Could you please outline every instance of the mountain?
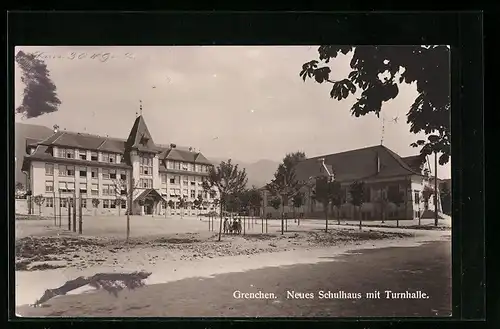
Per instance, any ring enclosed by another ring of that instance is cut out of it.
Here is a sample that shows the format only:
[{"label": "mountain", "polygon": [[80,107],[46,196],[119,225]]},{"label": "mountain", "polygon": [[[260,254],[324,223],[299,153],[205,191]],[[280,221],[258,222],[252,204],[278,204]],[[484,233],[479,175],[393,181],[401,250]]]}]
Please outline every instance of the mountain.
[{"label": "mountain", "polygon": [[[232,159],[232,164],[237,164],[240,168],[244,168],[247,174],[248,182],[247,186],[249,187],[254,186],[258,188],[262,187],[269,183],[273,177],[275,172],[279,165],[279,162],[264,159],[253,163],[247,163]],[[227,161],[227,159],[217,158],[209,158],[210,161],[215,165],[219,164],[222,161]]]},{"label": "mountain", "polygon": [[24,155],[26,154],[26,139],[29,138],[29,139],[42,140],[47,138],[53,134],[53,130],[45,126],[29,124],[19,123],[15,122],[15,155],[16,159],[15,180],[17,182],[21,182],[24,186],[26,183],[26,176],[21,171],[22,164]]},{"label": "mountain", "polygon": [[[15,176],[16,182],[21,182],[23,185],[26,184],[26,176],[21,172],[22,160],[26,152],[26,140],[27,138],[31,139],[42,140],[47,138],[53,134],[53,130],[45,126],[20,123],[15,123],[15,155],[17,159]],[[233,164],[238,164],[240,168],[245,168],[247,174],[249,187],[254,186],[261,187],[270,182],[279,164],[278,162],[270,160],[262,160],[252,163],[247,163],[236,160],[232,160]],[[217,158],[210,158],[209,160],[215,165],[219,164],[222,161],[227,161],[227,159]]]}]

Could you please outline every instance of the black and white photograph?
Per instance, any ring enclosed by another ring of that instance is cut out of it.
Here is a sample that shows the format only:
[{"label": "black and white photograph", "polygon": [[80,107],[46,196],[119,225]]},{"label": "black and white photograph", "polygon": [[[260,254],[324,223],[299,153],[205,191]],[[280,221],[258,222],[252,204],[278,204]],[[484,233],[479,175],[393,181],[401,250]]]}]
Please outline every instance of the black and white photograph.
[{"label": "black and white photograph", "polygon": [[17,46],[14,53],[15,133],[15,236],[15,314],[21,317],[215,317],[288,317],[452,317],[451,108],[450,47],[446,45],[363,45],[237,46],[207,45],[203,46]]}]

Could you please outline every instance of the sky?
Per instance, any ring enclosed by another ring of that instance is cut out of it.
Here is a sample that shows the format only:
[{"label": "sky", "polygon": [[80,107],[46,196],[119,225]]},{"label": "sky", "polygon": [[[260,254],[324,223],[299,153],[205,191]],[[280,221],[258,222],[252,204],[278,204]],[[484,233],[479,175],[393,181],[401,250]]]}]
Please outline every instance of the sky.
[{"label": "sky", "polygon": [[[44,125],[50,127],[56,124],[64,129],[127,139],[142,100],[142,113],[155,143],[162,144],[174,143],[194,148],[210,158],[231,158],[246,162],[254,162],[265,159],[280,161],[287,152],[304,151],[308,157],[323,155],[380,144],[383,134],[383,144],[401,156],[417,155],[420,149],[410,147],[411,143],[423,137],[409,132],[406,115],[417,94],[415,85],[401,84],[398,97],[383,104],[381,119],[372,114],[357,118],[350,114],[350,109],[356,100],[354,95],[340,102],[329,97],[331,85],[315,83],[311,80],[304,81],[298,76],[303,63],[317,58],[317,46],[198,46],[138,47],[73,47],[16,47],[16,51],[35,52],[46,63],[62,104],[57,112],[30,119],[16,115],[16,122]],[[329,63],[332,70],[331,78],[337,80],[348,76],[351,54],[341,56]],[[22,101],[24,86],[20,78],[20,70],[16,65],[15,76],[15,107],[19,106]],[[450,164],[438,167],[438,178],[451,178]]]}]

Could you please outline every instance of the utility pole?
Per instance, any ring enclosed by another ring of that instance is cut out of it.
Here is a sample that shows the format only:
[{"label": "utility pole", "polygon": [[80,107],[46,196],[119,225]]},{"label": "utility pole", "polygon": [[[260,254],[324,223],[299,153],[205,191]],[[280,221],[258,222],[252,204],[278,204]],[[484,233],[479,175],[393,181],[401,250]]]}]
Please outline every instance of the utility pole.
[{"label": "utility pole", "polygon": [[79,199],[79,226],[78,228],[79,234],[82,234],[82,226],[83,222],[82,213],[83,212],[82,207],[82,196],[80,192]]},{"label": "utility pole", "polygon": [[[57,226],[57,222],[56,205],[56,199],[55,186],[53,188],[53,193],[54,201],[53,205],[54,213],[54,226]],[[56,184],[52,184],[54,185]]]},{"label": "utility pole", "polygon": [[62,199],[61,201],[61,192],[59,188],[58,189],[58,194],[59,196],[58,200],[59,216],[59,227],[61,227],[62,223],[62,218],[61,203]]},{"label": "utility pole", "polygon": [[67,202],[68,214],[68,230],[71,231],[71,203],[70,198],[66,198]]},{"label": "utility pole", "polygon": [[438,225],[438,195],[437,197],[438,192],[438,188],[437,179],[438,181],[437,174],[437,152],[435,151],[434,172],[435,179],[434,182],[434,206],[435,210],[434,214],[435,224],[436,228]]},{"label": "utility pole", "polygon": [[76,226],[77,222],[76,218],[77,212],[77,207],[76,190],[76,185],[74,190],[73,197],[73,232],[75,232],[76,234],[77,228]]}]

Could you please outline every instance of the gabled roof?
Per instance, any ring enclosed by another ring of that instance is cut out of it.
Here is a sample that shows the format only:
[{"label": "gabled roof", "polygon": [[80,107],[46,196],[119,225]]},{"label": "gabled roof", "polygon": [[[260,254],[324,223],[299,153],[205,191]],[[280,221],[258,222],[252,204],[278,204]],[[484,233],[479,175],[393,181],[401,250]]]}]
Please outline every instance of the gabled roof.
[{"label": "gabled roof", "polygon": [[69,147],[99,151],[103,151],[117,153],[123,153],[125,149],[125,145],[124,141],[119,139],[75,132],[63,131],[59,131],[39,143],[40,145],[53,146],[60,146]]},{"label": "gabled roof", "polygon": [[425,157],[424,157],[420,155],[416,155],[414,156],[410,156],[401,158],[411,169],[417,172],[422,172],[423,168],[424,165],[426,161]]},{"label": "gabled roof", "polygon": [[[161,152],[160,157],[162,159],[168,160],[183,161],[192,163],[203,164],[211,165],[212,163],[207,159],[201,153],[182,150],[176,148],[172,148]],[[164,153],[165,157],[161,157]]]},{"label": "gabled roof", "polygon": [[139,115],[136,119],[126,142],[126,148],[131,149],[135,149],[144,152],[159,152],[160,150],[154,143],[151,135],[149,131],[142,115]]},{"label": "gabled roof", "polygon": [[[320,174],[319,158],[324,158],[326,166],[331,166],[336,180],[341,181],[351,181],[398,176],[417,175],[421,174],[415,171],[411,168],[402,160],[400,156],[384,146],[380,145],[370,147],[317,157],[304,160],[297,164],[296,171],[296,178],[299,180],[307,180]],[[380,171],[378,172],[378,167],[380,167]]]},{"label": "gabled roof", "polygon": [[150,195],[154,197],[156,199],[160,199],[164,201],[166,201],[158,192],[157,190],[153,189],[146,189],[138,195],[135,199],[134,201],[138,201],[143,200],[148,196]]}]

